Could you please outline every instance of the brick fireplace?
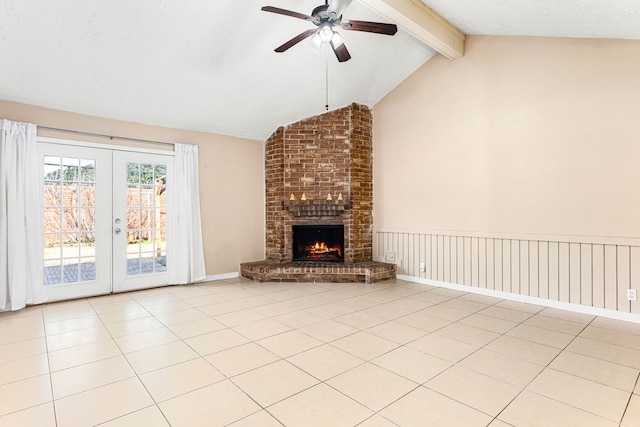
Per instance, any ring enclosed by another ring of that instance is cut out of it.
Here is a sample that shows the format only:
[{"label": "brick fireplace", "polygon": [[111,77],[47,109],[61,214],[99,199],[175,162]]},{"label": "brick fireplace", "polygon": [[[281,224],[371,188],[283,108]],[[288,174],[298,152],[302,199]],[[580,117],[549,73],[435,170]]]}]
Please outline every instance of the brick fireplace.
[{"label": "brick fireplace", "polygon": [[[355,104],[279,128],[266,140],[265,147],[266,216],[266,260],[241,264],[241,275],[260,281],[361,281],[370,282],[395,277],[395,265],[372,261],[373,194],[372,113],[367,107]],[[294,229],[304,229],[309,227],[326,228],[344,227],[342,263],[315,262],[315,257],[305,261],[294,260]]]}]

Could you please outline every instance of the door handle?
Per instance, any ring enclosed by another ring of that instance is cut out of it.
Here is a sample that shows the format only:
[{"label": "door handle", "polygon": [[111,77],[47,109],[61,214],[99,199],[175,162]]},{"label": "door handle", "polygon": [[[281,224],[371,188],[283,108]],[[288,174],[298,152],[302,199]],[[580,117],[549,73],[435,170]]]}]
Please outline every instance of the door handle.
[{"label": "door handle", "polygon": [[121,233],[121,229],[119,228],[115,228],[114,231],[115,234],[119,234]]}]

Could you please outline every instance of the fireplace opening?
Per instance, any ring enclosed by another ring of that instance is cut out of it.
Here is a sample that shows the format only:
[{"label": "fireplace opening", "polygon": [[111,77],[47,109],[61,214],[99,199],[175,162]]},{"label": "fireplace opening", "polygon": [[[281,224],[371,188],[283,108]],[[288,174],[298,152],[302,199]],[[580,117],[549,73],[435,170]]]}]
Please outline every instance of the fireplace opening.
[{"label": "fireplace opening", "polygon": [[344,262],[344,225],[333,225],[297,226],[292,226],[293,244],[293,261],[343,262]]}]

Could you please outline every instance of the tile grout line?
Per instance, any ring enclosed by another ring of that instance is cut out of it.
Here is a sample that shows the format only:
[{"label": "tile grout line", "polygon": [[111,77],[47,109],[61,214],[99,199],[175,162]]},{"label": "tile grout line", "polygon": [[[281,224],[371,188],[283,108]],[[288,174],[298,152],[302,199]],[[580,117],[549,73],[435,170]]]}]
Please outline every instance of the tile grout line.
[{"label": "tile grout line", "polygon": [[[508,404],[495,416],[494,420],[498,420],[500,415],[535,381],[546,369],[554,369],[549,366],[558,358],[558,356],[566,350],[571,343],[577,339],[582,332],[598,317],[594,316],[595,317],[585,324],[581,331],[574,335],[573,339],[562,348],[543,368],[540,372],[533,377],[520,391],[514,398],[510,400]],[[550,397],[531,391],[528,392],[537,394],[543,397],[554,401],[564,405],[570,406],[581,411],[587,412],[604,419],[606,418],[598,414],[592,413],[576,407],[565,402],[559,401]],[[541,312],[545,310],[543,309]]]},{"label": "tile grout line", "polygon": [[[419,294],[432,291],[439,288],[431,287],[424,291],[417,291],[413,293],[400,296],[396,295],[390,295],[391,299],[387,300],[380,299],[382,298],[384,292],[394,288],[393,285],[382,288],[374,289],[369,289],[365,292],[349,292],[342,294],[340,299],[332,299],[330,298],[326,300],[322,298],[322,294],[328,296],[337,290],[336,288],[330,287],[323,288],[323,290],[318,292],[306,292],[302,291],[299,295],[292,296],[285,299],[249,307],[239,304],[239,301],[248,298],[255,298],[278,292],[289,292],[291,289],[283,288],[270,290],[269,292],[251,292],[251,286],[238,286],[237,284],[236,289],[229,288],[229,291],[213,292],[208,292],[208,295],[218,295],[222,298],[225,298],[229,302],[241,305],[243,307],[230,312],[212,315],[210,315],[200,310],[201,306],[199,307],[193,306],[185,300],[189,298],[184,297],[189,293],[180,293],[178,292],[174,293],[170,291],[171,288],[166,288],[169,289],[166,295],[170,295],[173,297],[189,306],[188,308],[184,308],[185,311],[193,309],[201,313],[205,316],[203,319],[211,319],[217,322],[217,317],[227,314],[247,310],[257,313],[261,315],[263,314],[255,309],[259,307],[264,307],[273,304],[285,303],[285,308],[287,302],[292,302],[299,299],[303,306],[300,308],[277,314],[272,314],[265,316],[266,319],[270,319],[281,324],[285,327],[290,329],[287,331],[281,332],[254,340],[236,331],[236,328],[248,323],[243,323],[238,325],[230,326],[230,324],[226,324],[223,322],[219,322],[225,327],[219,330],[227,330],[235,332],[249,341],[248,342],[241,344],[234,345],[231,347],[226,348],[222,350],[216,350],[213,354],[223,352],[243,345],[254,344],[273,355],[274,355],[279,359],[268,363],[231,376],[227,376],[208,360],[205,357],[209,355],[202,355],[198,352],[186,342],[187,339],[192,338],[191,336],[184,338],[172,331],[170,327],[158,319],[156,314],[150,312],[146,306],[133,298],[131,299],[134,301],[146,310],[150,317],[159,322],[162,328],[167,330],[176,336],[177,340],[174,342],[180,342],[194,352],[196,356],[194,359],[190,359],[189,361],[194,360],[204,359],[205,362],[214,369],[221,374],[223,379],[185,392],[177,396],[172,396],[169,400],[191,393],[191,392],[205,388],[222,381],[228,381],[241,391],[246,396],[257,405],[260,409],[253,413],[247,414],[240,418],[236,419],[233,423],[254,415],[262,411],[264,411],[280,423],[283,423],[274,414],[269,411],[269,408],[278,403],[282,402],[321,384],[323,384],[343,396],[345,396],[350,400],[372,411],[372,414],[363,420],[358,422],[357,425],[364,423],[369,419],[378,416],[385,418],[380,412],[402,399],[419,388],[424,387],[430,390],[425,384],[435,378],[451,369],[452,367],[459,366],[462,362],[478,352],[480,350],[484,349],[493,342],[505,336],[515,329],[525,324],[531,319],[537,316],[548,317],[541,313],[543,313],[545,309],[543,309],[535,313],[530,313],[526,311],[521,311],[514,308],[502,307],[507,310],[511,310],[529,314],[527,318],[515,323],[513,326],[503,332],[481,328],[479,328],[490,332],[497,333],[497,336],[489,341],[484,343],[476,349],[451,365],[443,371],[426,380],[424,383],[416,383],[415,381],[389,370],[383,366],[379,366],[372,362],[375,358],[383,356],[392,352],[400,348],[404,348],[411,343],[424,337],[431,335],[439,335],[455,341],[471,344],[457,336],[454,338],[444,335],[440,335],[439,332],[448,327],[458,324],[471,327],[476,327],[472,325],[460,324],[461,321],[479,313],[491,307],[496,306],[505,300],[498,299],[491,304],[482,304],[486,306],[478,310],[471,312],[462,318],[451,321],[446,325],[437,328],[433,330],[425,330],[420,328],[416,328],[424,332],[421,336],[406,342],[398,342],[385,338],[385,336],[377,335],[372,329],[395,322],[399,323],[408,327],[416,327],[400,322],[399,320],[409,316],[413,315],[431,307],[443,307],[467,312],[467,310],[462,310],[454,306],[449,306],[445,304],[463,297],[469,293],[463,293],[457,296],[451,297],[443,301],[431,304],[429,306],[418,309],[412,308],[408,308],[409,312],[396,317],[385,318],[382,322],[374,325],[361,327],[357,326],[355,327],[348,323],[342,323],[338,318],[344,316],[362,312],[376,308],[382,308],[387,305],[402,299],[413,299],[414,301],[429,302],[414,298],[411,298]],[[373,410],[366,405],[361,403],[357,400],[347,395],[343,392],[327,383],[327,382],[336,377],[353,370],[366,364],[370,364],[400,377],[413,382],[413,383],[418,385],[402,395],[378,410]],[[280,361],[283,361],[293,367],[310,376],[316,380],[314,384],[289,396],[285,397],[278,401],[265,407],[262,406],[234,381],[233,378],[243,374]],[[313,375],[305,369],[301,367],[299,367],[291,361],[289,359],[297,355],[316,349],[325,345],[345,352],[357,358],[360,362],[355,366],[353,366],[344,371],[323,380]],[[321,307],[327,305],[335,305],[337,301],[347,301],[352,299],[367,298],[369,295],[380,292],[380,296],[376,295],[377,299],[371,299],[371,301],[376,303],[374,305],[361,308],[354,308],[347,305],[341,306],[350,311],[337,315],[333,314],[327,317],[322,314],[322,320],[302,325],[296,325],[295,315],[288,319],[288,323],[284,323],[276,319],[279,317],[294,313],[299,313],[303,314],[306,310],[310,310],[314,308]],[[371,360],[362,358],[362,357],[344,350],[335,346],[335,342],[341,339],[360,333],[365,332],[383,340],[389,341],[394,344],[394,347],[371,359]],[[303,349],[285,357],[284,356],[280,356],[258,342],[258,341],[285,334],[293,331],[297,332],[318,341],[318,344],[311,347]],[[100,321],[100,325],[106,329],[111,341],[113,342],[120,352],[119,356],[123,356],[127,362],[127,366],[131,369],[134,375],[128,378],[136,378],[143,386],[145,391],[150,398],[153,404],[119,416],[103,422],[104,423],[121,418],[136,412],[155,406],[161,413],[167,423],[170,423],[164,412],[160,409],[159,404],[153,396],[141,378],[142,374],[138,374],[124,352],[122,347],[116,341],[116,337],[112,334],[116,333],[109,330],[105,322],[96,310],[96,307],[90,299],[80,299],[86,301],[91,307],[94,313]],[[327,341],[324,339],[320,339],[302,330],[308,326],[328,321],[333,321],[350,328],[354,328],[355,330],[344,336]],[[551,365],[560,355],[566,352],[572,353],[567,348],[590,326],[599,318],[595,316],[581,328],[579,332],[570,334],[573,336],[569,342],[559,349],[559,352],[545,365],[540,365],[542,368],[532,379],[527,382],[515,396],[514,398],[510,400],[496,416],[491,418],[498,421],[498,417],[528,388],[541,374],[550,369],[552,370]],[[51,389],[51,401],[53,409],[53,414],[56,425],[58,424],[55,401],[59,399],[54,399],[53,390],[53,378],[51,368],[51,363],[49,347],[47,338],[58,334],[49,335],[46,326],[45,318],[46,314],[45,310],[40,310],[40,315],[45,333],[44,339],[47,358],[47,362],[49,379],[49,386]],[[555,399],[551,399],[563,405],[566,405],[604,419],[606,418],[588,411],[581,409],[569,404]],[[542,326],[532,325],[528,325],[528,326],[539,329],[552,332],[560,333],[570,335],[567,333]],[[621,421],[623,419],[629,406],[634,393],[631,391],[622,415]],[[178,365],[187,362],[176,362],[169,365],[158,368],[149,372],[154,372],[163,369]],[[543,343],[525,338],[514,337],[534,344],[545,345]],[[434,392],[453,400],[467,407],[472,408],[468,404],[463,403],[456,399],[453,399],[434,390]],[[230,292],[237,292],[238,297],[230,298],[223,296]],[[111,382],[111,383],[98,386],[81,392],[84,392],[97,389],[101,387],[115,383],[116,382]],[[607,361],[610,363],[622,366],[626,366],[619,363],[610,361],[596,357],[594,359]],[[119,323],[125,323],[137,319],[133,319],[129,320],[122,320],[118,322],[111,323],[108,325]],[[481,372],[478,373],[489,378],[492,378],[498,381],[503,381]],[[193,336],[195,337],[218,331],[217,329],[214,331],[206,332]],[[247,288],[249,291],[246,296],[241,296],[244,294],[240,291]],[[177,312],[184,310],[176,310],[174,311],[169,311],[161,313],[157,315]],[[637,374],[635,381],[636,387],[640,380]],[[171,326],[179,324],[193,322],[189,320],[190,321],[179,322]],[[77,366],[83,366],[94,362],[85,362]],[[491,315],[487,315],[490,317],[502,320],[506,320],[499,317],[495,317]],[[561,320],[566,321],[563,319],[556,319],[552,316],[547,318],[554,320]],[[583,379],[594,382],[598,384],[602,384],[584,377]],[[152,305],[163,304],[169,302],[159,302],[156,304],[149,304]],[[153,348],[163,345],[159,344],[148,348]],[[475,411],[489,415],[474,408],[473,408]],[[578,378],[583,378],[579,375],[569,374],[575,376]],[[138,331],[141,333],[149,331],[145,329],[146,330]],[[76,366],[72,366],[63,370],[74,368]],[[614,345],[622,345],[618,343],[610,343]],[[69,332],[75,332],[84,329],[80,329]],[[601,342],[596,339],[591,339],[596,342]],[[399,287],[402,287],[403,283],[401,281]],[[147,348],[138,350],[136,350],[139,351],[146,350]],[[73,348],[77,346],[74,345],[68,348]],[[413,287],[407,289],[415,290]],[[318,296],[319,297],[314,299],[314,296]],[[612,327],[613,330],[619,330]],[[131,335],[132,334],[127,334],[123,336]],[[68,310],[72,310],[75,308],[71,308]],[[58,310],[61,312],[66,310]],[[387,420],[392,423],[394,421]],[[307,306],[308,303],[313,303],[311,304]],[[397,308],[402,309],[402,306]],[[108,358],[100,360],[107,360]],[[442,319],[448,321],[448,319]],[[255,321],[259,323],[259,320]],[[200,320],[197,319],[193,321]],[[113,356],[114,358],[118,356]],[[617,387],[609,386],[615,388]],[[375,316],[374,312],[373,316]],[[123,380],[119,380],[118,382]]]},{"label": "tile grout line", "polygon": [[[140,411],[150,407],[155,406],[160,412],[169,426],[170,424],[164,413],[161,409],[153,396],[150,392],[138,373],[131,364],[125,353],[103,320],[98,313],[98,318],[109,334],[114,344],[118,349],[129,367],[134,374],[134,377],[128,377],[131,378],[136,378],[140,383],[153,403],[154,404],[125,414],[118,415],[119,416],[105,421],[99,424],[104,424]],[[114,384],[125,380],[127,379],[117,381],[107,384],[108,385]],[[155,320],[155,315],[147,310],[147,311]],[[137,300],[136,302],[146,310],[146,307],[142,306]],[[105,386],[103,385],[98,387],[94,387],[92,390]],[[132,298],[132,300],[136,300]]]},{"label": "tile grout line", "polygon": [[622,421],[623,421],[629,408],[629,406],[634,395],[634,391],[640,382],[640,374],[639,372],[637,378],[636,376],[636,381],[629,395],[629,399],[628,399],[623,412],[619,421],[620,425],[622,425]]},{"label": "tile grout line", "polygon": [[57,409],[55,403],[53,381],[52,376],[51,363],[49,355],[48,340],[47,341],[48,334],[46,329],[45,314],[43,309],[41,312],[42,316],[43,328],[45,332],[44,340],[47,359],[48,373],[50,386],[51,396],[51,404],[53,412],[54,420],[56,426],[58,426],[58,416]]}]

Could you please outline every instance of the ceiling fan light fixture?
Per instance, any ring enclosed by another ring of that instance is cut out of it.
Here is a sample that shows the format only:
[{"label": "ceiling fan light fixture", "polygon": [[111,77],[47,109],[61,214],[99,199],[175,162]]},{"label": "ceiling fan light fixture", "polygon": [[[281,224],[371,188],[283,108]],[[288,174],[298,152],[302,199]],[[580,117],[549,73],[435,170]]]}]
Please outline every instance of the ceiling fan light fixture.
[{"label": "ceiling fan light fixture", "polygon": [[317,33],[312,37],[309,40],[309,42],[315,49],[320,50],[322,46],[323,42],[319,32],[315,32]]},{"label": "ceiling fan light fixture", "polygon": [[344,44],[344,40],[338,32],[334,31],[331,40],[332,45],[336,48]]},{"label": "ceiling fan light fixture", "polygon": [[331,42],[334,35],[334,31],[333,30],[329,24],[326,24],[321,27],[318,33],[322,41],[322,42],[327,43]]}]

